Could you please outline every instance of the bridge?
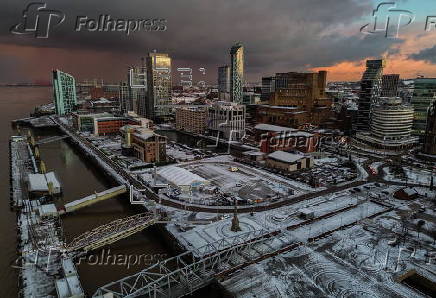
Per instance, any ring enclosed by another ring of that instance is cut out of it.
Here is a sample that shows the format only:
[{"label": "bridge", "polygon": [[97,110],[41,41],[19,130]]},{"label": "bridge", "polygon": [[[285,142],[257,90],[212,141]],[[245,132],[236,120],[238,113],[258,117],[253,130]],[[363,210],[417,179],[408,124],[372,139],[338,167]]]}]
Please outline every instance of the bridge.
[{"label": "bridge", "polygon": [[294,248],[303,244],[287,230],[270,232],[265,230],[257,230],[222,239],[191,251],[186,252],[153,265],[137,273],[106,285],[98,289],[92,297],[100,298],[109,297],[181,297],[194,292],[210,283],[215,279],[225,276],[230,273],[277,254]]},{"label": "bridge", "polygon": [[125,185],[121,185],[121,186],[114,187],[101,192],[90,195],[78,200],[68,203],[64,205],[65,211],[65,213],[69,213],[94,204],[101,201],[109,199],[116,196],[124,193],[128,191]]},{"label": "bridge", "polygon": [[45,138],[38,141],[35,143],[38,145],[49,143],[57,141],[68,138],[70,136],[66,135],[63,135],[65,136],[54,136]]},{"label": "bridge", "polygon": [[75,253],[85,252],[97,249],[103,246],[110,244],[134,234],[156,223],[159,218],[155,213],[147,212],[127,217],[118,219],[107,224],[100,226],[73,239],[72,242],[67,245],[65,249],[66,252]]}]

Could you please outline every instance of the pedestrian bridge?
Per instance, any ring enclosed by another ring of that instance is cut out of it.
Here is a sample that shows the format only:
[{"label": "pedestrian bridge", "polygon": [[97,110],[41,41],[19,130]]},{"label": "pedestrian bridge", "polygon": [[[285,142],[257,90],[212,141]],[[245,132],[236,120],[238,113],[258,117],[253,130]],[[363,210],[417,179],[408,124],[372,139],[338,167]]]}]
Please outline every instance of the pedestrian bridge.
[{"label": "pedestrian bridge", "polygon": [[156,223],[159,218],[154,212],[147,212],[141,214],[119,219],[104,225],[100,226],[77,237],[70,243],[66,246],[65,251],[68,253],[78,254],[91,251],[125,238],[126,238]]},{"label": "pedestrian bridge", "polygon": [[101,201],[106,200],[119,195],[127,192],[127,189],[125,185],[121,185],[121,186],[114,187],[106,190],[102,192],[93,194],[78,200],[68,203],[64,205],[64,212],[67,213],[73,212],[80,209],[94,204]]}]

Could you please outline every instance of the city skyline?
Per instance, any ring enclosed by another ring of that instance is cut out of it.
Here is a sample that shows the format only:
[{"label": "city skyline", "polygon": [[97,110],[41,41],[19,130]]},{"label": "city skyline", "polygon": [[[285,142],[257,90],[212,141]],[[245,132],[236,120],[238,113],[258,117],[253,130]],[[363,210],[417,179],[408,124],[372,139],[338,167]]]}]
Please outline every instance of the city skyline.
[{"label": "city skyline", "polygon": [[[385,39],[383,34],[365,35],[358,30],[371,20],[371,14],[379,1],[367,1],[363,3],[352,0],[340,1],[330,0],[329,5],[321,6],[314,2],[296,0],[290,1],[275,1],[274,6],[260,1],[249,5],[246,1],[214,5],[214,15],[209,13],[209,7],[215,3],[191,1],[173,4],[175,13],[167,11],[165,1],[151,1],[146,8],[138,2],[122,7],[107,2],[101,10],[97,2],[95,8],[83,3],[80,14],[97,16],[103,13],[126,18],[142,16],[165,18],[167,22],[167,30],[163,32],[137,32],[129,36],[114,32],[77,32],[70,30],[74,25],[74,17],[79,14],[69,4],[47,1],[48,7],[62,11],[66,16],[65,22],[58,28],[53,28],[48,39],[38,39],[28,36],[11,35],[8,29],[19,21],[23,10],[22,3],[12,4],[2,12],[0,38],[0,65],[9,71],[0,71],[0,83],[7,83],[42,80],[49,81],[48,72],[57,68],[76,75],[78,81],[95,78],[116,82],[124,78],[124,68],[136,64],[137,59],[154,50],[167,53],[172,57],[174,67],[206,68],[206,83],[216,82],[216,67],[227,64],[226,57],[222,54],[236,41],[242,41],[246,50],[246,81],[260,81],[261,77],[284,71],[309,71],[328,70],[330,81],[358,80],[367,59],[377,59],[383,57],[391,61],[386,68],[386,73],[399,73],[404,78],[414,78],[421,74],[427,77],[436,76],[435,49],[433,41],[436,30],[425,31],[425,14],[431,14],[428,1],[397,1],[397,6],[414,12],[417,18],[410,26],[404,27],[397,39]],[[257,17],[264,11],[268,11],[269,18]]]}]

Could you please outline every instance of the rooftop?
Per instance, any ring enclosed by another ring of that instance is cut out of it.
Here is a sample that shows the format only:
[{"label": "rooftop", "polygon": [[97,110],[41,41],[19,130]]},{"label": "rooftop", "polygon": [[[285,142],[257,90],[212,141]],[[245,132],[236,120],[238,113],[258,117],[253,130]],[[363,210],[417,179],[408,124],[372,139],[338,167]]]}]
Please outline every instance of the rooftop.
[{"label": "rooftop", "polygon": [[271,158],[276,160],[279,161],[287,163],[293,163],[301,159],[305,158],[305,156],[301,155],[294,154],[282,151],[276,151],[268,155],[268,158]]},{"label": "rooftop", "polygon": [[169,167],[164,167],[159,170],[158,170],[157,174],[162,177],[162,178],[175,185],[192,185],[196,183],[202,183],[206,182],[206,180],[198,175],[191,172],[183,168],[175,166],[167,166]]}]

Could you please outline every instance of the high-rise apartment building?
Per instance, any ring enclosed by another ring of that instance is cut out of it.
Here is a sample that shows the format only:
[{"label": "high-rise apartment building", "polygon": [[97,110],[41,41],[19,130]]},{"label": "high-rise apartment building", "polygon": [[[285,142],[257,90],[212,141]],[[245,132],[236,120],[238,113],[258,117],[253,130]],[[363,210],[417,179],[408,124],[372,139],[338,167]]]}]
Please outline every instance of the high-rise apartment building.
[{"label": "high-rise apartment building", "polygon": [[219,100],[226,101],[230,101],[230,82],[231,78],[230,73],[230,67],[226,65],[218,68],[218,94]]},{"label": "high-rise apartment building", "polygon": [[366,70],[363,75],[361,82],[361,88],[359,96],[357,117],[355,125],[355,130],[364,131],[370,131],[370,124],[371,106],[376,103],[381,94],[382,88],[382,84],[383,70],[386,64],[384,60],[367,60],[366,65]]},{"label": "high-rise apartment building", "polygon": [[53,94],[54,98],[55,110],[57,115],[63,115],[71,113],[74,109],[77,102],[75,80],[73,76],[69,74],[63,72],[59,70],[53,70]]},{"label": "high-rise apartment building", "polygon": [[242,103],[243,99],[244,72],[244,48],[240,42],[231,47],[230,54],[231,58],[230,85],[230,98],[232,102],[238,103]]},{"label": "high-rise apartment building", "polygon": [[415,111],[414,116],[413,133],[418,136],[423,137],[426,130],[427,116],[428,109],[431,105],[436,99],[436,78],[417,78],[414,83],[414,89],[413,96],[411,102],[413,106]]},{"label": "high-rise apartment building", "polygon": [[146,114],[148,119],[163,119],[170,115],[170,106],[172,102],[172,91],[171,68],[171,59],[168,54],[158,53],[150,53],[146,59],[147,77],[148,95],[146,107]]},{"label": "high-rise apartment building", "polygon": [[208,111],[208,129],[217,134],[221,138],[232,140],[238,140],[245,135],[245,106],[231,102],[217,102],[209,108]]},{"label": "high-rise apartment building", "polygon": [[436,156],[436,101],[434,101],[431,105],[428,110],[428,114],[426,127],[426,131],[424,140],[424,144],[423,151],[425,154],[434,155]]}]

